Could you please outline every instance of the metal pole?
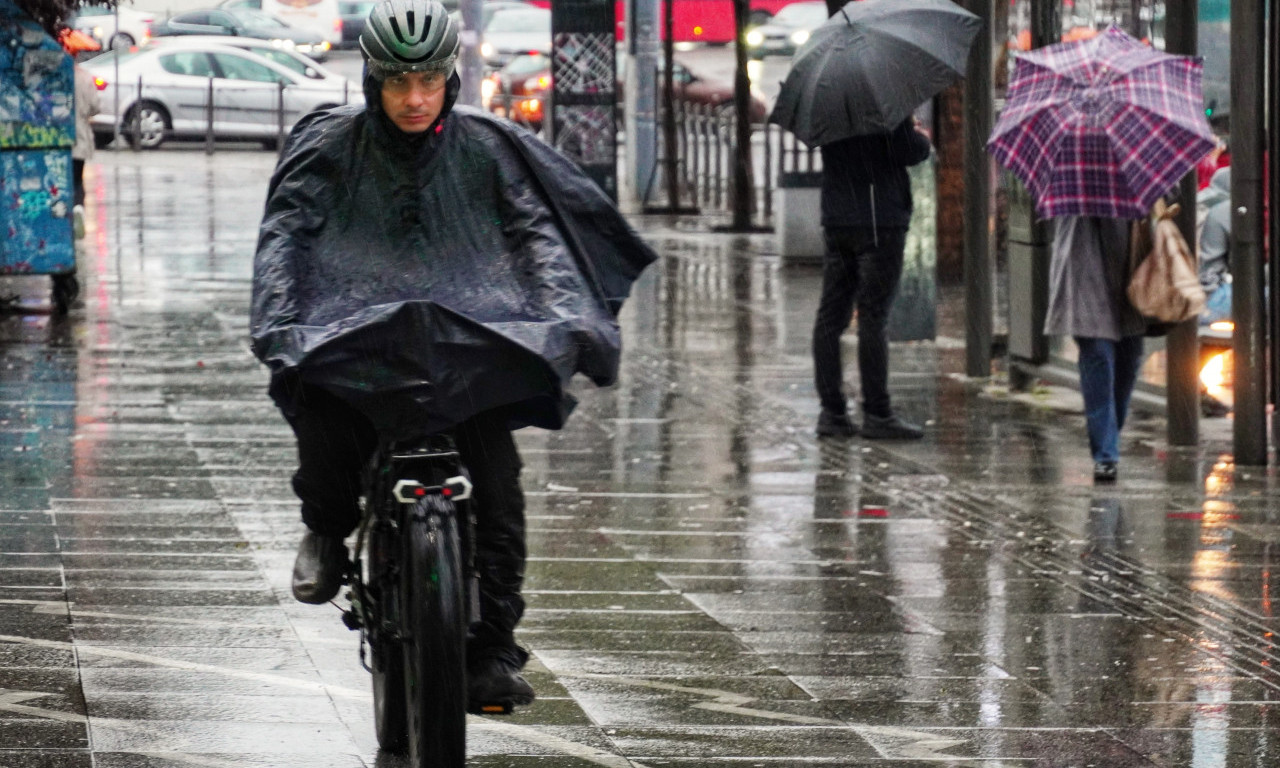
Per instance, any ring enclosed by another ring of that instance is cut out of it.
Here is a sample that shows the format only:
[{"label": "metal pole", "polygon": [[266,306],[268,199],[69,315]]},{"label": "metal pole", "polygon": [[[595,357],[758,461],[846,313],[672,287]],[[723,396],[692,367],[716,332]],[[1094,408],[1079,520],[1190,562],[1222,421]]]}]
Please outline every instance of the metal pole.
[{"label": "metal pole", "polygon": [[665,68],[663,75],[663,102],[665,107],[663,131],[666,156],[666,173],[668,206],[674,210],[680,207],[679,183],[677,172],[676,137],[674,103],[674,30],[672,0],[667,0],[663,3],[664,27],[663,52]]},{"label": "metal pole", "polygon": [[483,40],[481,0],[461,0],[458,5],[463,27],[459,36],[460,46],[459,67],[460,87],[458,103],[470,106],[480,106],[480,89],[484,65],[480,52],[480,48]]},{"label": "metal pole", "polygon": [[137,98],[132,113],[132,119],[131,146],[134,151],[140,151],[141,147],[141,113],[143,98],[143,78],[139,75],[137,83]]},{"label": "metal pole", "polygon": [[276,146],[278,151],[282,150],[284,142],[285,132],[285,105],[284,101],[285,83],[282,81],[278,83],[278,100],[277,104],[278,108],[278,125],[277,142]]},{"label": "metal pole", "polygon": [[992,128],[992,33],[990,21],[993,15],[992,0],[966,0],[965,7],[983,20],[983,28],[977,36],[971,49],[964,89],[964,171],[965,181],[964,222],[964,265],[966,332],[966,375],[974,377],[990,377],[993,333],[992,307],[993,301],[991,262],[991,161],[984,146]]},{"label": "metal pole", "polygon": [[[1280,251],[1280,215],[1277,210],[1280,206],[1280,81],[1280,9],[1273,5],[1269,14],[1269,41],[1270,63],[1268,68],[1269,120],[1269,258],[1271,329],[1270,343],[1271,377],[1271,398],[1273,404],[1280,405],[1280,266],[1277,262],[1277,255]],[[1280,420],[1272,416],[1272,443],[1280,446]]]},{"label": "metal pole", "polygon": [[[1171,446],[1193,446],[1199,442],[1200,399],[1198,321],[1192,319],[1173,328],[1166,338],[1166,380],[1167,440]],[[1197,35],[1198,11],[1196,2],[1167,3],[1166,32],[1166,51],[1182,55],[1196,55],[1198,48]],[[1187,243],[1195,243],[1196,176],[1190,172],[1179,184],[1177,198],[1183,208],[1176,222]]]},{"label": "metal pole", "polygon": [[211,74],[208,79],[207,94],[205,150],[206,154],[212,154],[214,150],[213,130],[214,116],[214,79]]},{"label": "metal pole", "polygon": [[750,11],[747,0],[734,0],[735,26],[735,79],[734,84],[735,130],[733,174],[732,231],[749,231],[751,227],[751,139],[750,116],[750,82],[747,70],[746,27]]},{"label": "metal pole", "polygon": [[1262,173],[1265,149],[1264,114],[1264,59],[1266,28],[1261,0],[1232,0],[1230,30],[1231,66],[1231,149],[1232,153],[1230,262],[1233,281],[1232,314],[1235,325],[1233,341],[1234,386],[1233,448],[1237,465],[1263,465],[1267,464],[1266,411],[1266,365]]},{"label": "metal pole", "polygon": [[626,69],[626,84],[624,92],[627,102],[625,112],[628,162],[633,169],[632,177],[635,190],[645,190],[639,196],[642,203],[648,203],[648,183],[657,171],[657,92],[659,3],[655,0],[628,0],[626,40],[631,59]]}]

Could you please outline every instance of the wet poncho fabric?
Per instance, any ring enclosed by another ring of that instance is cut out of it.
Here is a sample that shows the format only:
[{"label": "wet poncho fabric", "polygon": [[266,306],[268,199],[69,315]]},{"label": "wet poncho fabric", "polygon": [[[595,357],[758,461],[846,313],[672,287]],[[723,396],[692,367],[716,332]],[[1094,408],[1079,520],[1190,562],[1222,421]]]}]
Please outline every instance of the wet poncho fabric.
[{"label": "wet poncho fabric", "polygon": [[291,374],[334,393],[366,414],[386,439],[401,439],[448,428],[483,410],[504,409],[513,428],[530,425],[560,428],[575,402],[564,387],[576,372],[603,386],[614,382],[621,351],[617,315],[633,281],[655,256],[606,197],[576,166],[528,133],[477,110],[451,106],[458,90],[455,74],[443,118],[425,134],[403,134],[380,110],[376,83],[366,76],[367,108],[344,107],[308,115],[294,129],[272,178],[256,256],[250,330],[254,352],[276,379]]}]

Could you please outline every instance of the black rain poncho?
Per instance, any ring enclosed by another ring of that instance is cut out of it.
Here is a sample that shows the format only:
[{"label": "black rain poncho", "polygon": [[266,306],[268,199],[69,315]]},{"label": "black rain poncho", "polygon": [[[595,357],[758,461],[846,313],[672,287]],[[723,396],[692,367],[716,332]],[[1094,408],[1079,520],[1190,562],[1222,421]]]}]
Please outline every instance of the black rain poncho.
[{"label": "black rain poncho", "polygon": [[[655,257],[603,193],[576,166],[528,133],[477,110],[451,107],[458,85],[454,76],[442,118],[428,134],[402,134],[380,110],[377,83],[366,77],[367,108],[345,107],[308,115],[294,128],[271,181],[254,267],[251,334],[254,353],[272,370],[273,381],[294,374],[343,398],[366,414],[387,440],[445,429],[481,411],[504,408],[513,428],[528,425],[559,429],[575,402],[563,389],[574,373],[583,373],[599,386],[614,382],[621,348],[616,316],[636,277]],[[285,410],[281,386],[270,391]]]}]

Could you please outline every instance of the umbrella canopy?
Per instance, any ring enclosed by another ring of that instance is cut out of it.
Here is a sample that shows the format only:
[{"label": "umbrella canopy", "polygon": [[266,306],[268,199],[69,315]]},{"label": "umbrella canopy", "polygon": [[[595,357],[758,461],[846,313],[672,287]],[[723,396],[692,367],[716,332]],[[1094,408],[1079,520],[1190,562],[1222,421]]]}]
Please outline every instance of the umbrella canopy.
[{"label": "umbrella canopy", "polygon": [[1022,181],[1033,196],[1038,217],[1079,216],[1142,218],[1157,198],[1171,190],[1217,143],[1204,114],[1200,59],[1155,51],[1113,26],[1092,39],[1049,46],[1018,56],[1008,90],[1007,103],[987,144],[992,155]]},{"label": "umbrella canopy", "polygon": [[891,131],[918,107],[964,74],[971,44],[981,25],[980,19],[949,0],[858,0],[851,2],[817,28],[797,52],[769,120],[794,133],[802,141],[813,147],[851,137]]}]

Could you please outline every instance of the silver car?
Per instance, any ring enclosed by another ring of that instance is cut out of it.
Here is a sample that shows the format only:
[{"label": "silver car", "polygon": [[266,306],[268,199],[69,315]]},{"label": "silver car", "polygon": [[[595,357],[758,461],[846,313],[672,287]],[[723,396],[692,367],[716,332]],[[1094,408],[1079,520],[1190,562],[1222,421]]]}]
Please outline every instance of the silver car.
[{"label": "silver car", "polygon": [[350,103],[363,103],[363,93],[342,81],[314,79],[243,49],[222,45],[190,44],[153,46],[134,52],[112,51],[85,63],[101,92],[102,112],[92,118],[96,145],[104,146],[111,141],[118,125],[120,134],[143,148],[157,148],[168,139],[204,139],[211,128],[214,139],[260,140],[267,148],[275,148],[282,129],[285,133],[304,115],[315,110]]}]

